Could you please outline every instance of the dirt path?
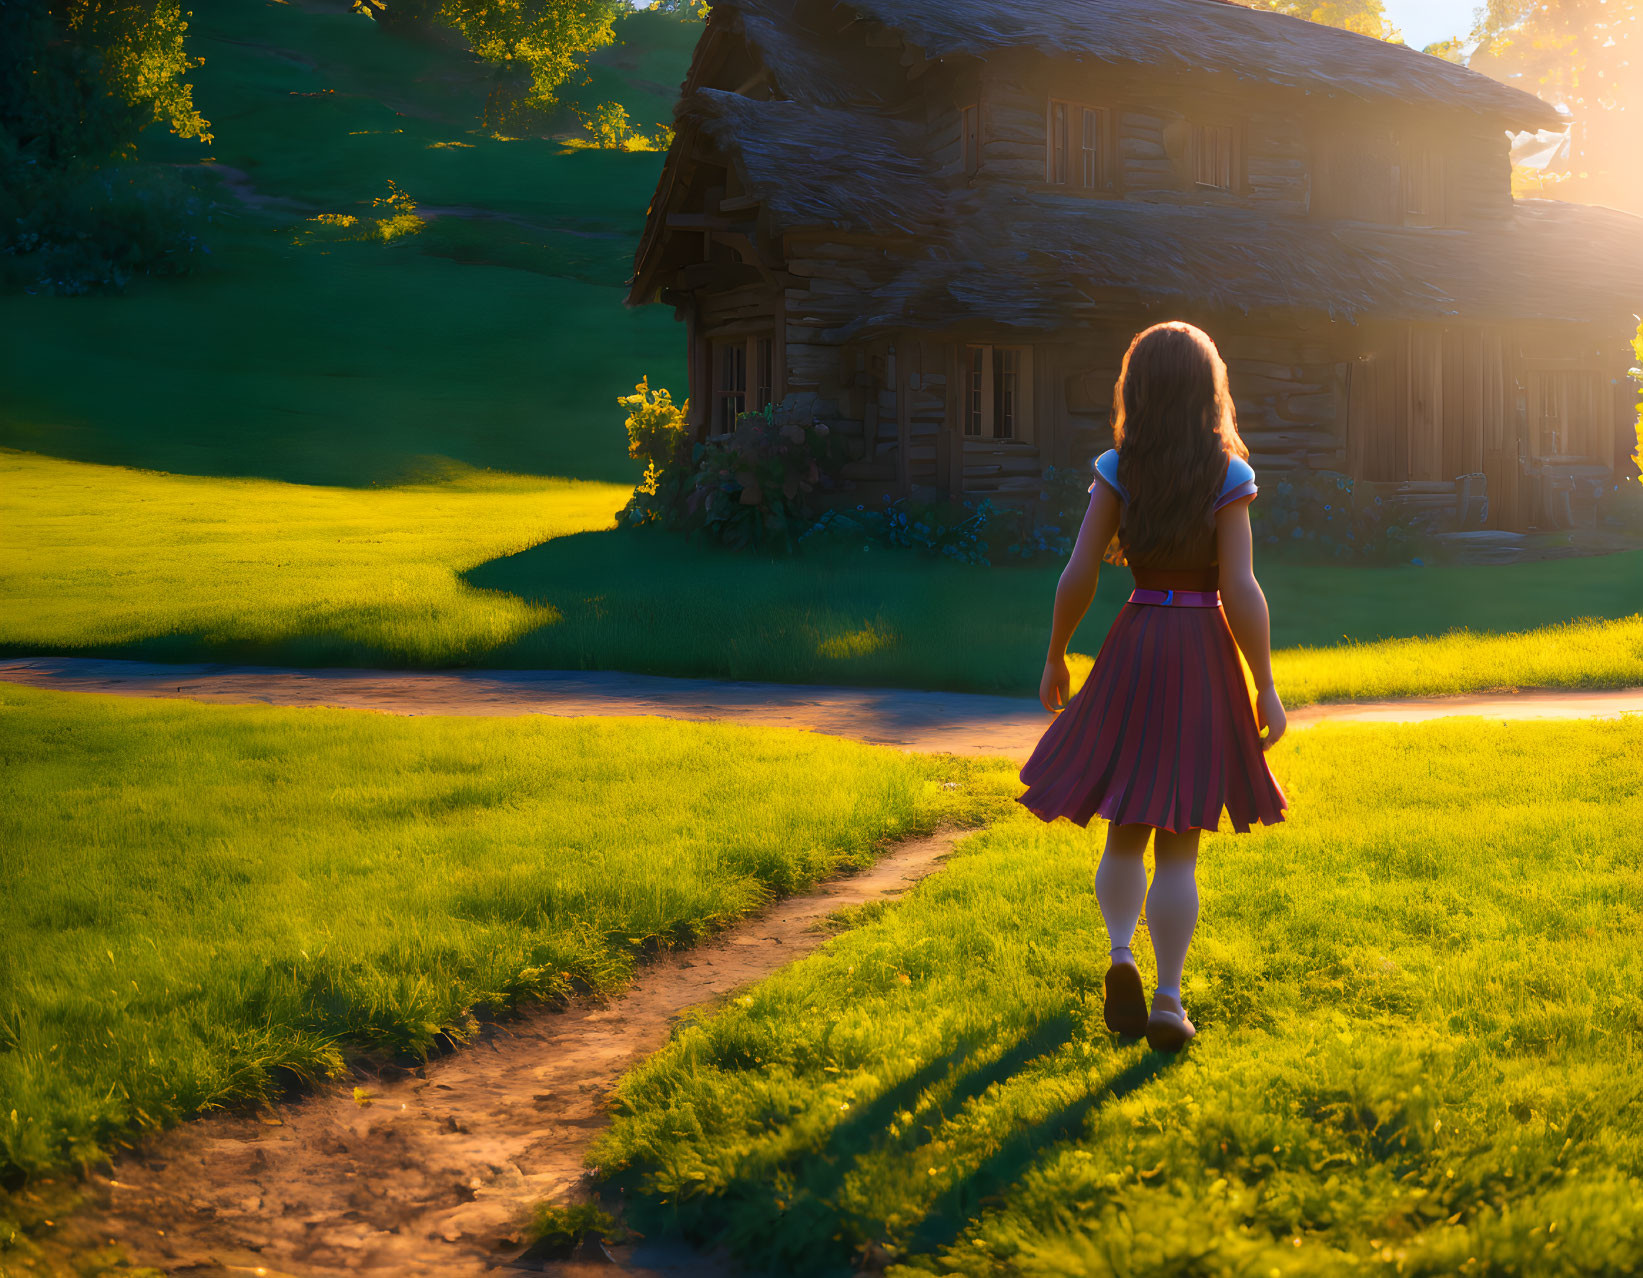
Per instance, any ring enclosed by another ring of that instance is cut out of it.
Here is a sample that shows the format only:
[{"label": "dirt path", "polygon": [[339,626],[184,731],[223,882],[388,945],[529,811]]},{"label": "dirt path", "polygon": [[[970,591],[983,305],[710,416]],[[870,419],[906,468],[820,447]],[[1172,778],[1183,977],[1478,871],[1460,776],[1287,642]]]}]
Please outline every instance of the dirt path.
[{"label": "dirt path", "polygon": [[[194,699],[208,702],[347,707],[410,715],[647,715],[696,720],[718,720],[803,729],[919,751],[1026,758],[1044,729],[1048,716],[1034,700],[974,694],[681,679],[608,672],[516,671],[400,671],[176,665],[75,658],[0,659],[0,679],[61,690]],[[1292,728],[1324,721],[1411,722],[1459,714],[1506,719],[1600,717],[1643,712],[1643,688],[1613,691],[1542,690],[1303,707],[1291,713]]]},{"label": "dirt path", "polygon": [[[842,906],[893,896],[936,867],[955,837],[948,833],[900,846],[871,869],[787,901],[710,943],[650,964],[623,998],[489,1026],[479,1042],[398,1080],[363,1080],[370,1104],[356,1103],[352,1081],[262,1115],[221,1115],[185,1125],[120,1161],[111,1177],[93,1180],[92,1208],[77,1218],[69,1239],[117,1239],[136,1261],[190,1274],[452,1276],[520,1263],[519,1224],[533,1203],[574,1195],[582,1180],[584,1154],[606,1122],[605,1099],[620,1074],[664,1044],[676,1017],[805,955],[825,938],[816,921]],[[63,690],[238,703],[350,707],[402,714],[523,715],[654,715],[796,727],[914,750],[1024,757],[1042,731],[1047,716],[1025,699],[961,694],[668,679],[608,672],[294,670],[61,658],[0,660],[0,679]],[[1507,718],[1606,716],[1643,711],[1643,688],[1617,692],[1540,692],[1312,707],[1294,713],[1295,727],[1330,720],[1411,721],[1461,713]],[[643,1245],[616,1250],[616,1266],[534,1262],[537,1269],[708,1277],[728,1272],[715,1258]]]},{"label": "dirt path", "polygon": [[[582,1004],[563,1012],[540,1011],[487,1029],[480,1041],[397,1080],[354,1080],[260,1114],[222,1114],[184,1125],[148,1143],[93,1183],[93,1204],[73,1225],[81,1240],[119,1240],[134,1261],[190,1274],[470,1276],[520,1261],[519,1224],[534,1202],[571,1195],[584,1177],[584,1153],[608,1121],[605,1099],[620,1074],[663,1045],[680,1016],[807,954],[827,937],[819,921],[841,907],[894,897],[937,868],[959,836],[943,832],[899,845],[872,867],[784,901],[710,942],[647,964],[628,993],[604,1005]],[[641,1245],[612,1248],[617,1263],[598,1272],[705,1276],[727,1272],[723,1263],[684,1251]],[[527,1267],[567,1274],[584,1266],[527,1261]],[[353,1096],[355,1082],[372,1094],[364,1107]]]}]

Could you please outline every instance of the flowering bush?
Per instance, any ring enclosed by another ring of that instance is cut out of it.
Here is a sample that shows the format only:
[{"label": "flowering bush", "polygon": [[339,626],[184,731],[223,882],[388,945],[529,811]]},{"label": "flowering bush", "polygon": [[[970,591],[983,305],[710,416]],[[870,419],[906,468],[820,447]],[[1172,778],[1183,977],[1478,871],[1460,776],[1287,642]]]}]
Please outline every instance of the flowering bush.
[{"label": "flowering bush", "polygon": [[791,549],[817,521],[812,496],[822,480],[832,441],[825,425],[780,412],[773,406],[740,417],[733,433],[692,445],[687,425],[688,403],[676,407],[665,387],[652,392],[643,379],[633,395],[618,400],[629,412],[626,421],[630,456],[646,461],[646,471],[627,506],[616,517],[625,526],[655,524],[668,529],[703,534],[728,546]]},{"label": "flowering bush", "polygon": [[1393,508],[1377,496],[1370,501],[1355,501],[1352,478],[1330,470],[1285,473],[1262,484],[1259,499],[1251,506],[1251,520],[1256,544],[1276,551],[1282,557],[1291,557],[1385,561],[1407,558],[1415,543],[1411,528],[1392,520]]},{"label": "flowering bush", "polygon": [[618,404],[629,410],[625,422],[629,443],[629,456],[646,462],[646,471],[628,504],[617,515],[618,523],[633,527],[655,522],[669,523],[671,513],[679,504],[686,479],[684,463],[691,449],[687,424],[689,401],[676,407],[667,388],[649,389],[647,377],[635,386],[635,394],[618,398]]},{"label": "flowering bush", "polygon": [[1631,457],[1640,472],[1639,481],[1643,484],[1643,321],[1641,321],[1632,347],[1639,365],[1630,369],[1630,376],[1639,383],[1638,415],[1636,425],[1637,450]]},{"label": "flowering bush", "polygon": [[790,551],[817,519],[811,496],[820,482],[831,445],[826,425],[781,414],[773,405],[760,412],[742,414],[733,433],[696,445],[692,455],[693,470],[684,499],[680,524],[692,531],[699,530],[730,547],[774,547]]},{"label": "flowering bush", "polygon": [[966,563],[988,565],[990,528],[998,521],[1000,513],[987,498],[972,502],[944,500],[934,502],[886,498],[882,512],[868,512],[858,506],[858,519],[872,539],[885,546],[920,550]]}]

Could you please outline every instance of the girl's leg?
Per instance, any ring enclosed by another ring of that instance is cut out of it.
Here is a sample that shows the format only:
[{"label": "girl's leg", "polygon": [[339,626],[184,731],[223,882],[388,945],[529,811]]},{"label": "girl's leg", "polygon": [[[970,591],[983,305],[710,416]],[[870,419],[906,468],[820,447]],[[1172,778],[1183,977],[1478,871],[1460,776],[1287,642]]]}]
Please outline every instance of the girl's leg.
[{"label": "girl's leg", "polygon": [[1151,887],[1146,896],[1146,912],[1157,963],[1157,985],[1153,1008],[1181,1013],[1180,989],[1183,967],[1199,913],[1199,900],[1195,877],[1200,830],[1191,830],[1180,833],[1158,830],[1154,843],[1156,865]]},{"label": "girl's leg", "polygon": [[1144,855],[1152,827],[1144,825],[1114,825],[1109,825],[1105,848],[1095,876],[1095,892],[1108,932],[1113,962],[1134,963],[1130,948],[1147,894],[1147,878]]}]

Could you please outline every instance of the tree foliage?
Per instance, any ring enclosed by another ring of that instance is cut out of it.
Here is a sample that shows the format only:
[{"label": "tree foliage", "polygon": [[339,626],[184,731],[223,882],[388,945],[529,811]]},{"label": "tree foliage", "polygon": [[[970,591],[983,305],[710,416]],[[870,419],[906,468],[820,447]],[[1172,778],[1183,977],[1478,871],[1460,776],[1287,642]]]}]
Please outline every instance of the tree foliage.
[{"label": "tree foliage", "polygon": [[1573,122],[1566,156],[1544,172],[1520,171],[1521,190],[1643,210],[1643,31],[1643,0],[1487,0],[1472,36],[1479,45],[1470,66],[1567,109]]},{"label": "tree foliage", "polygon": [[1486,0],[1473,36],[1480,46],[1474,64],[1502,78],[1509,78],[1548,100],[1567,105],[1577,118],[1598,111],[1627,111],[1643,106],[1643,0]]},{"label": "tree foliage", "polygon": [[177,224],[191,196],[172,177],[139,167],[109,168],[109,164],[131,160],[141,131],[158,123],[185,137],[209,140],[208,125],[193,104],[188,75],[197,63],[186,50],[187,20],[177,0],[0,0],[0,252],[45,264],[7,271],[41,279],[60,292],[119,282],[134,271],[183,269],[200,245]]},{"label": "tree foliage", "polygon": [[1382,0],[1253,0],[1252,7],[1280,13],[1386,40],[1398,38],[1396,30],[1387,18]]},{"label": "tree foliage", "polygon": [[176,0],[7,0],[0,4],[0,160],[9,175],[18,169],[48,169],[127,155],[141,130],[162,122],[184,137],[209,138],[206,122],[195,108],[186,75],[196,64],[185,49],[186,19]]},{"label": "tree foliage", "polygon": [[615,22],[626,7],[622,0],[356,0],[357,7],[386,22],[440,23],[460,31],[477,56],[494,67],[496,80],[487,105],[486,127],[504,131],[554,107],[560,87],[576,73],[589,53],[613,43]]}]

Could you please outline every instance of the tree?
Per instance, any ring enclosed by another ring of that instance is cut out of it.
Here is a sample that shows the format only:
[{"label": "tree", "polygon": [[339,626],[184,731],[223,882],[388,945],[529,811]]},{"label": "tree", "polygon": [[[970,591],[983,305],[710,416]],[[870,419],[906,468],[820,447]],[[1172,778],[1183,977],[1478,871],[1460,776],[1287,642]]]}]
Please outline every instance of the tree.
[{"label": "tree", "polygon": [[192,89],[184,77],[197,64],[185,51],[186,20],[176,0],[6,0],[0,7],[0,163],[54,169],[76,160],[96,160],[128,154],[143,128],[162,122],[182,136],[209,138],[206,122],[192,104]]},{"label": "tree", "polygon": [[119,281],[136,270],[180,269],[199,245],[186,235],[178,241],[167,221],[188,197],[174,178],[159,173],[109,168],[134,156],[137,139],[146,128],[160,124],[183,136],[209,140],[208,124],[195,108],[187,75],[196,64],[185,48],[187,21],[177,0],[0,0],[0,253],[41,262],[48,286],[67,292]]},{"label": "tree", "polygon": [[1252,0],[1250,7],[1283,13],[1318,23],[1348,30],[1386,40],[1399,39],[1398,33],[1386,17],[1382,0]]},{"label": "tree", "polygon": [[1643,61],[1643,0],[1488,0],[1473,35],[1479,46],[1470,63],[1472,68],[1533,93],[1568,110],[1573,122],[1567,154],[1541,178],[1541,188],[1565,197],[1617,204],[1643,211]]},{"label": "tree", "polygon": [[517,125],[522,119],[547,112],[556,104],[558,90],[580,67],[587,54],[614,41],[614,24],[626,7],[624,0],[356,0],[356,5],[381,20],[392,22],[439,22],[461,31],[477,56],[494,66],[497,80],[487,105],[486,127],[499,130]]}]

